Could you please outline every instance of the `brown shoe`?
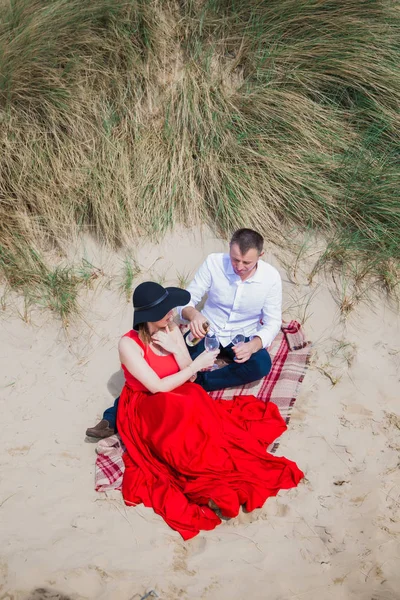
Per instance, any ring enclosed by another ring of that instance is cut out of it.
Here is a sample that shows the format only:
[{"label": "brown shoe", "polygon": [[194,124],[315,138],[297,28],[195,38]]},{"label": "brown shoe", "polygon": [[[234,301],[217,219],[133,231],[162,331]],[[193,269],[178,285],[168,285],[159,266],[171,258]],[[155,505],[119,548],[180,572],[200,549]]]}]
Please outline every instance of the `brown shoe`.
[{"label": "brown shoe", "polygon": [[94,427],[86,429],[86,436],[101,439],[109,437],[115,434],[116,430],[110,427],[110,423],[107,420],[103,419]]}]

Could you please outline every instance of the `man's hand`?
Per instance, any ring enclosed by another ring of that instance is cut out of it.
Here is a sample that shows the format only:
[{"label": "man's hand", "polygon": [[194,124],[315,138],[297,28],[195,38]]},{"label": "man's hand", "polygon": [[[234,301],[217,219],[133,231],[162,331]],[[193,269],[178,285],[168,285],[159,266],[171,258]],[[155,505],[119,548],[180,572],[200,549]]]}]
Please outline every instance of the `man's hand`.
[{"label": "man's hand", "polygon": [[241,343],[233,346],[233,350],[235,354],[235,363],[243,363],[247,361],[251,356],[255,352],[256,352],[262,348],[262,340],[257,336],[250,341],[246,343]]},{"label": "man's hand", "polygon": [[194,336],[201,339],[205,337],[205,332],[203,327],[207,320],[199,311],[193,309],[193,312],[190,317],[190,329]]}]

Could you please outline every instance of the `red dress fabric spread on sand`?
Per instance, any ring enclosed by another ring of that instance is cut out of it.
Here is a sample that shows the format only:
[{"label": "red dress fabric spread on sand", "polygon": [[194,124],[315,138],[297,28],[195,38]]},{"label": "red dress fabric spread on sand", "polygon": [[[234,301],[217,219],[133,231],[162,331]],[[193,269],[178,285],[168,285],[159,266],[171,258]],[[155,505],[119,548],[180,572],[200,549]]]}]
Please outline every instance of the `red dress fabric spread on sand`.
[{"label": "red dress fabric spread on sand", "polygon": [[[169,392],[151,393],[122,366],[126,380],[120,399],[118,410],[118,431],[126,447],[124,457],[125,469],[121,491],[127,505],[143,504],[150,507],[186,540],[198,534],[200,530],[213,530],[221,521],[215,512],[207,506],[210,499],[218,506],[223,516],[236,517],[242,504],[247,511],[262,507],[267,498],[276,495],[280,490],[295,487],[304,475],[295,463],[285,458],[268,454],[265,449],[287,429],[276,405],[270,402],[266,404],[253,396],[239,396],[230,401],[215,401],[197,384],[187,383]],[[125,334],[141,346],[146,361],[161,378],[178,372],[179,368],[173,355],[159,356],[141,342],[136,331],[132,330]]]}]

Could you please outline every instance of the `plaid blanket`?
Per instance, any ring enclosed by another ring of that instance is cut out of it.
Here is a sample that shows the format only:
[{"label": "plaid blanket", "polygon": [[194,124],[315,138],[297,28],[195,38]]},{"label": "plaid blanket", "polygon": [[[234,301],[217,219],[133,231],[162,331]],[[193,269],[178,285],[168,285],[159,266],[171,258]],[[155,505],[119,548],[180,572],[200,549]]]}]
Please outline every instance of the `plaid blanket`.
[{"label": "plaid blanket", "polygon": [[[241,387],[229,388],[209,393],[212,398],[229,400],[238,395],[253,395],[265,402],[272,401],[277,405],[283,418],[289,423],[291,412],[297,397],[300,384],[303,380],[308,366],[311,343],[307,342],[300,324],[294,320],[284,325],[269,350],[272,360],[272,367],[270,373],[263,379]],[[95,490],[100,491],[117,490],[121,489],[124,466],[122,456],[125,448],[117,434],[98,442],[96,449],[97,455],[95,473]],[[272,453],[276,451],[279,443],[274,443],[268,450]]]}]

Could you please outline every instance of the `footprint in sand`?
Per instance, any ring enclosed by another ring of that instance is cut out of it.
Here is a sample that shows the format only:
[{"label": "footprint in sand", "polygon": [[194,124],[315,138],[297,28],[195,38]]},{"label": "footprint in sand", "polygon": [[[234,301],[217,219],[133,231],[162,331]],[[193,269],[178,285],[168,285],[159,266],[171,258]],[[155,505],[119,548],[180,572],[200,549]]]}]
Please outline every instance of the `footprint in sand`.
[{"label": "footprint in sand", "polygon": [[29,452],[33,444],[29,444],[31,445],[27,445],[18,447],[14,447],[7,450],[8,454],[12,456],[26,456]]},{"label": "footprint in sand", "polygon": [[187,557],[193,557],[201,554],[206,550],[207,540],[203,537],[196,536],[198,537],[192,539],[186,543],[187,553]]},{"label": "footprint in sand", "polygon": [[182,572],[186,574],[192,576],[196,575],[196,571],[189,569],[186,561],[188,560],[189,549],[184,545],[180,542],[174,549],[174,553],[173,557],[172,566],[173,571],[178,572]]},{"label": "footprint in sand", "polygon": [[24,600],[72,600],[70,597],[65,595],[60,592],[48,589],[49,588],[37,588],[29,595]]},{"label": "footprint in sand", "polygon": [[5,587],[5,583],[7,579],[8,575],[8,566],[6,563],[2,562],[0,564],[0,591]]}]

